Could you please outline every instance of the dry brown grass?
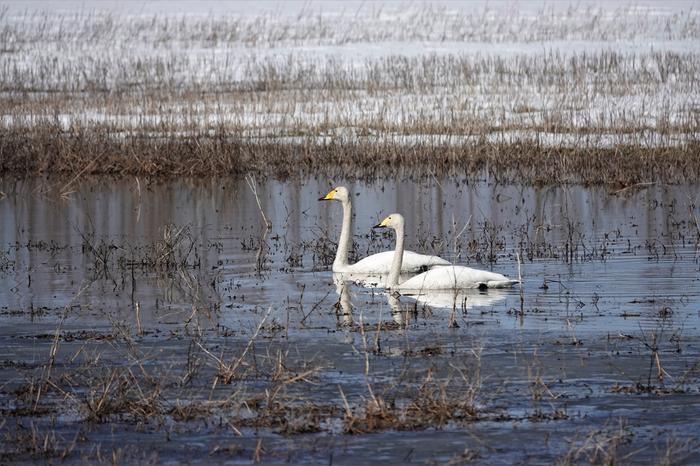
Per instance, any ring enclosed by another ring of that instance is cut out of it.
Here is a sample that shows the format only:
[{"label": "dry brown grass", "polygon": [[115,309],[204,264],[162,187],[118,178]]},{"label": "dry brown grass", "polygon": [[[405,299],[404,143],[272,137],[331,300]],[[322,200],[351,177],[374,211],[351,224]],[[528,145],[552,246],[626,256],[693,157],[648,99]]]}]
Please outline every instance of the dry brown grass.
[{"label": "dry brown grass", "polygon": [[582,438],[577,438],[570,440],[570,449],[565,455],[557,460],[556,464],[565,465],[579,464],[583,461],[593,464],[608,465],[623,464],[629,461],[629,456],[624,455],[621,451],[625,445],[631,444],[633,438],[633,434],[624,419],[619,419],[617,425],[607,425],[599,429],[593,430],[589,432]]},{"label": "dry brown grass", "polygon": [[575,183],[595,184],[604,183],[620,188],[646,182],[695,182],[700,180],[700,146],[696,143],[676,147],[654,148],[633,147],[587,148],[544,147],[536,144],[518,143],[493,144],[486,141],[461,145],[416,144],[330,143],[326,144],[257,142],[228,137],[225,132],[212,137],[170,138],[113,138],[106,129],[96,130],[75,129],[65,132],[53,125],[23,128],[0,129],[0,173],[18,176],[43,175],[60,175],[72,177],[79,172],[83,175],[138,175],[167,177],[256,174],[279,178],[318,174],[355,179],[369,179],[390,174],[426,176],[459,176],[473,179],[488,176],[500,182],[520,182],[532,184]]},{"label": "dry brown grass", "polygon": [[[456,12],[449,8],[422,7],[385,16],[381,9],[360,9],[358,16],[324,15],[309,9],[273,20],[268,16],[138,16],[94,13],[21,15],[0,9],[0,93],[0,175],[60,174],[70,179],[67,188],[84,175],[97,174],[167,176],[208,176],[212,174],[263,174],[282,178],[311,173],[363,178],[404,172],[408,175],[450,174],[539,183],[583,182],[616,184],[619,190],[643,181],[698,181],[698,141],[700,113],[694,100],[700,75],[700,55],[695,51],[647,50],[616,45],[616,41],[691,41],[698,38],[694,15],[643,12],[633,8],[604,9],[571,7],[536,16],[513,11],[504,16],[488,8]],[[340,44],[357,43],[381,45],[386,42],[466,43],[467,53],[382,54],[346,63]],[[556,48],[529,53],[532,41],[591,41],[591,47],[569,51]],[[472,49],[474,43],[522,43],[523,53],[480,53]],[[304,46],[329,46],[328,55],[306,56]]]}]

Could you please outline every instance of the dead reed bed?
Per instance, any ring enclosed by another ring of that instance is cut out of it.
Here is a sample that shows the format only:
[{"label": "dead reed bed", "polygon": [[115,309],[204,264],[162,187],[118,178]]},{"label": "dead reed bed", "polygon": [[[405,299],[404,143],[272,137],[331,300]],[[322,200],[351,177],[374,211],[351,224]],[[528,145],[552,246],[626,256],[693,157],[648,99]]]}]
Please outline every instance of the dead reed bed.
[{"label": "dead reed bed", "polygon": [[313,43],[334,45],[358,42],[414,41],[531,42],[558,40],[575,40],[580,41],[603,40],[617,41],[650,38],[671,40],[700,38],[696,25],[697,13],[691,9],[684,15],[669,9],[640,8],[630,3],[607,8],[602,4],[575,5],[569,4],[562,8],[554,4],[543,5],[533,10],[513,8],[512,4],[502,10],[495,5],[461,7],[441,5],[383,5],[366,5],[356,10],[345,9],[327,14],[313,6],[308,6],[283,14],[271,10],[254,15],[241,15],[212,11],[189,16],[182,14],[129,14],[130,21],[124,23],[119,12],[83,9],[73,12],[60,14],[63,21],[56,23],[56,13],[3,7],[0,11],[1,35],[9,50],[21,43],[32,43],[49,40],[58,48],[71,43],[86,44],[92,42],[108,44],[115,40],[150,41],[163,44],[169,41],[195,42],[204,47],[225,43],[246,44],[252,46],[269,47],[281,44]]},{"label": "dead reed bed", "polygon": [[[324,14],[306,9],[295,15],[131,15],[120,13],[32,13],[0,9],[0,173],[24,176],[34,174],[137,174],[163,176],[257,173],[278,177],[327,172],[367,178],[403,168],[411,174],[441,173],[478,174],[533,183],[549,182],[618,183],[625,185],[646,181],[698,181],[698,162],[700,55],[694,46],[698,38],[697,12],[585,7],[504,12],[487,8],[470,12],[430,6],[402,11],[370,7],[352,14]],[[356,54],[357,44],[377,47],[378,53]],[[638,46],[650,41],[661,45],[653,49]]]},{"label": "dead reed bed", "polygon": [[118,134],[160,135],[164,137],[209,135],[222,129],[245,138],[315,138],[391,140],[445,141],[457,145],[463,140],[484,138],[492,142],[533,139],[544,145],[595,147],[623,144],[643,147],[674,146],[697,140],[700,119],[696,102],[688,96],[697,95],[700,76],[700,59],[697,53],[656,52],[645,54],[611,51],[562,53],[555,51],[545,54],[505,56],[448,54],[413,57],[390,55],[353,64],[329,58],[296,55],[249,58],[247,62],[232,64],[208,57],[194,61],[184,53],[165,57],[114,57],[109,53],[97,63],[85,56],[76,56],[74,64],[63,68],[54,66],[52,56],[36,56],[28,68],[22,55],[0,61],[0,106],[4,127],[40,126],[49,122],[65,129],[109,127]]},{"label": "dead reed bed", "polygon": [[438,145],[419,143],[406,147],[402,144],[379,145],[369,142],[331,142],[319,145],[311,141],[296,143],[280,143],[229,138],[225,132],[216,135],[175,138],[112,137],[108,129],[73,129],[66,132],[53,124],[39,127],[0,129],[0,173],[22,176],[40,175],[60,175],[68,177],[87,175],[141,175],[166,177],[181,176],[239,175],[250,173],[279,178],[319,174],[350,179],[372,179],[392,173],[402,176],[451,176],[533,184],[572,183],[597,184],[604,183],[622,188],[645,182],[697,182],[700,178],[700,145],[695,143],[680,147],[640,148],[636,147],[586,148],[544,147],[535,143],[522,142],[494,144],[486,141],[459,145]]}]

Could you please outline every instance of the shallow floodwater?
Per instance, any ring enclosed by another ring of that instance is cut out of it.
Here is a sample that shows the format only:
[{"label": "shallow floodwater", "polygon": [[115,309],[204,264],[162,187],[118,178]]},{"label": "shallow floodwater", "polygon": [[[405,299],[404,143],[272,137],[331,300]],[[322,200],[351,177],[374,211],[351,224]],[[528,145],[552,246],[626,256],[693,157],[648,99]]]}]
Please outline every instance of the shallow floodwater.
[{"label": "shallow floodwater", "polygon": [[[697,409],[700,393],[700,186],[646,185],[615,191],[602,187],[527,187],[450,180],[344,183],[354,194],[354,259],[393,247],[393,235],[370,228],[388,214],[400,211],[406,218],[407,248],[522,279],[522,289],[476,291],[455,296],[431,293],[411,298],[336,280],[330,270],[341,221],[340,203],[318,201],[334,184],[326,179],[281,182],[232,179],[155,183],[134,179],[86,181],[76,185],[38,179],[0,182],[0,374],[1,434],[8,438],[1,459],[21,461],[58,457],[71,445],[67,458],[100,461],[115,455],[123,461],[357,463],[381,460],[390,463],[469,461],[494,464],[602,461],[608,454],[623,462],[699,463]],[[13,447],[33,433],[56,440],[52,451]],[[365,416],[367,407],[379,398],[387,406],[381,417]],[[104,408],[99,394],[124,401]],[[202,410],[183,416],[182,407],[195,405]],[[223,360],[235,375],[225,381]],[[146,415],[143,400],[153,403]],[[418,400],[434,400],[428,408]]]}]

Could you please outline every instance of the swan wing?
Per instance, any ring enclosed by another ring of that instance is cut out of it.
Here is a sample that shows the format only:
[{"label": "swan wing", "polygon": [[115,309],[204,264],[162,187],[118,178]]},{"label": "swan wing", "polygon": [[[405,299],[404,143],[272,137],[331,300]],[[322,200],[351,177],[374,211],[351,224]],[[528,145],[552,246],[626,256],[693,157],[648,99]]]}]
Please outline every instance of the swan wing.
[{"label": "swan wing", "polygon": [[[364,258],[357,262],[348,266],[346,271],[356,273],[388,274],[390,270],[394,255],[394,251],[385,251]],[[419,254],[411,251],[404,251],[401,273],[413,273],[433,267],[438,266],[449,265],[449,262],[437,256]]]},{"label": "swan wing", "polygon": [[451,265],[450,262],[438,256],[421,254],[410,251],[406,251],[404,252],[401,272],[410,272],[419,271],[438,266],[444,266]]}]

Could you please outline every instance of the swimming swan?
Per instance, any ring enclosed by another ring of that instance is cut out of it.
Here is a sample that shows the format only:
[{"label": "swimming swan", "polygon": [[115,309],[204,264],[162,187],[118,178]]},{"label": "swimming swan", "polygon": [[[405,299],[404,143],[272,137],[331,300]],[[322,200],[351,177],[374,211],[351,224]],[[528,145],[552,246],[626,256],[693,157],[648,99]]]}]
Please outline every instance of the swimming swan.
[{"label": "swimming swan", "polygon": [[[350,273],[389,274],[394,255],[394,251],[387,251],[375,254],[362,259],[354,264],[348,264],[348,253],[351,243],[352,215],[352,206],[350,196],[347,188],[341,186],[332,190],[318,200],[333,200],[341,202],[343,210],[343,219],[338,247],[332,268],[333,272]],[[434,266],[450,265],[449,262],[437,256],[425,255],[405,250],[403,254],[403,260],[399,267],[401,273],[416,273]]]},{"label": "swimming swan", "polygon": [[387,282],[389,289],[397,290],[405,294],[416,294],[423,290],[447,290],[495,288],[503,288],[510,287],[520,282],[508,278],[501,274],[460,266],[447,266],[435,268],[415,276],[399,284],[399,274],[402,264],[404,225],[403,215],[395,213],[390,215],[373,228],[393,228],[396,233],[396,253],[393,259]]}]

